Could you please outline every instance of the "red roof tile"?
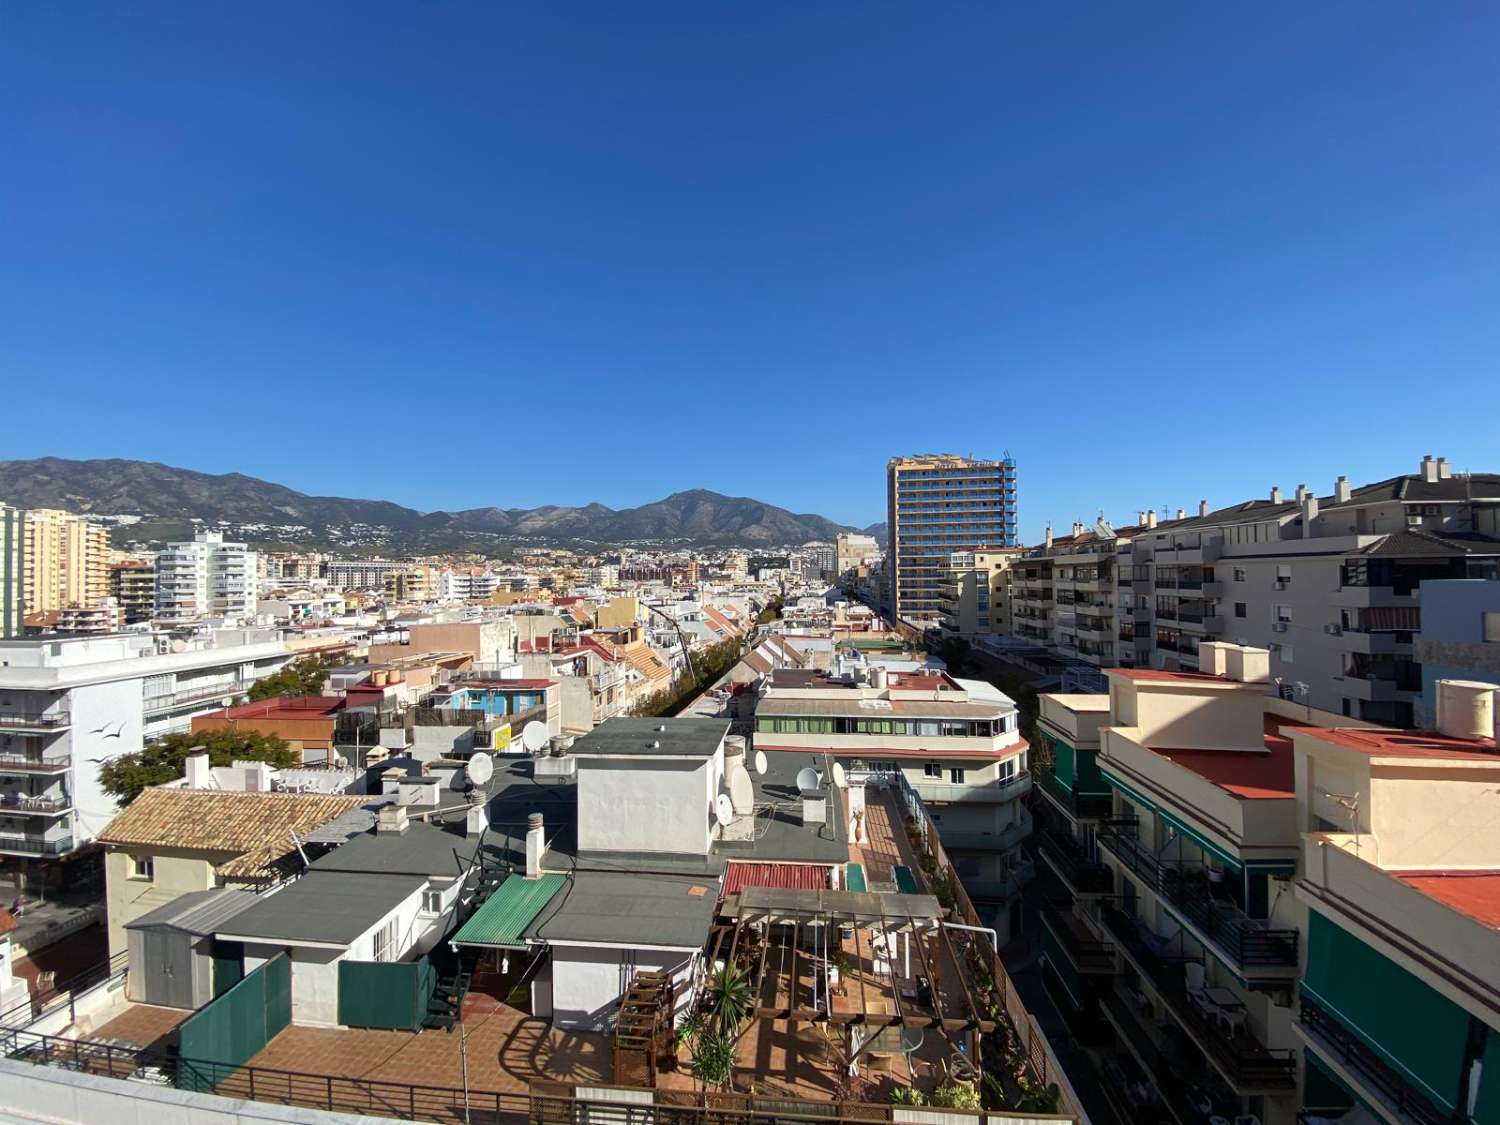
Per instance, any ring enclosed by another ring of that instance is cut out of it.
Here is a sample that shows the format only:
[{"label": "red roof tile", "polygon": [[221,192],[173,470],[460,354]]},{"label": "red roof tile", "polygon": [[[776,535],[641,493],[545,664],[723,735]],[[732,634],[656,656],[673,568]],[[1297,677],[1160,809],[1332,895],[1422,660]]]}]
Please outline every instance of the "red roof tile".
[{"label": "red roof tile", "polygon": [[1309,728],[1306,733],[1317,739],[1373,756],[1378,756],[1479,761],[1500,764],[1494,739],[1467,740],[1449,737],[1433,732],[1371,728]]},{"label": "red roof tile", "polygon": [[782,889],[826,889],[828,885],[828,868],[807,864],[777,863],[751,863],[731,862],[726,869],[724,894],[735,894],[747,887],[762,887]]},{"label": "red roof tile", "polygon": [[1394,877],[1407,885],[1490,928],[1500,929],[1500,872],[1445,871],[1441,872],[1390,872]]}]

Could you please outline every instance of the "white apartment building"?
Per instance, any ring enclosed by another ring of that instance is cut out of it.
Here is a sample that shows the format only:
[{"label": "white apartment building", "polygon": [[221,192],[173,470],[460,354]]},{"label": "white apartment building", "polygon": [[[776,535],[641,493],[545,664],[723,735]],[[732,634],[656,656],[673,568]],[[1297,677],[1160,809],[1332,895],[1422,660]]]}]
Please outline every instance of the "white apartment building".
[{"label": "white apartment building", "polygon": [[500,577],[482,568],[462,568],[445,571],[441,577],[440,597],[444,600],[488,600],[503,585]]},{"label": "white apartment building", "polygon": [[98,769],[105,761],[140,750],[146,741],[189,727],[192,716],[242,701],[251,683],[282,668],[293,656],[275,633],[235,630],[189,641],[142,633],[0,641],[0,856],[6,857],[3,871],[27,882],[48,878],[46,868],[92,841],[116,811],[115,800],[99,786]]},{"label": "white apartment building", "polygon": [[[848,673],[777,667],[770,674],[755,709],[755,748],[770,753],[829,754],[856,775],[898,773],[927,807],[968,893],[977,900],[1009,906],[1017,904],[1020,889],[1032,871],[1020,848],[1031,832],[1032,818],[1023,799],[1031,791],[1027,740],[1021,735],[1015,703],[987,682],[957,679],[943,672],[891,672],[878,665]],[[997,920],[1002,931],[1011,924],[1009,909],[1001,909]]]},{"label": "white apartment building", "polygon": [[155,571],[156,581],[155,617],[168,623],[208,618],[253,619],[257,609],[257,554],[241,543],[226,543],[219,532],[199,532],[193,541],[170,544],[157,555]]}]

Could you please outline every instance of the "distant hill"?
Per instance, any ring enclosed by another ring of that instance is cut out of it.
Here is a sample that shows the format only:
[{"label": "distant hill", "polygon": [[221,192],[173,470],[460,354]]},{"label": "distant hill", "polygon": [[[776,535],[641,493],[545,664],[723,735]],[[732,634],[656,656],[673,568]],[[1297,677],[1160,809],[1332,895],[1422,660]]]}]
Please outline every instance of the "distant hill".
[{"label": "distant hill", "polygon": [[236,536],[258,543],[397,552],[470,550],[490,553],[506,545],[666,542],[708,546],[770,546],[829,539],[848,529],[816,514],[798,514],[751,498],[726,496],[702,489],[679,492],[640,507],[615,510],[597,503],[581,507],[546,506],[532,509],[489,507],[453,512],[422,512],[385,501],[315,496],[242,474],[208,474],[145,461],[43,459],[0,461],[0,500],[19,507],[55,507],[98,516],[123,517],[115,538],[146,541],[184,535],[195,525],[221,525]]}]

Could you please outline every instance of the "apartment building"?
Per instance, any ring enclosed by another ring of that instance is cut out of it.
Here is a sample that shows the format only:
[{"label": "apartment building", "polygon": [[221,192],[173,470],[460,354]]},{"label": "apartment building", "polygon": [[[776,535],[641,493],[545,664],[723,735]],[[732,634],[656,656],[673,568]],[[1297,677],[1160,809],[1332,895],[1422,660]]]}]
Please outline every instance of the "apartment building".
[{"label": "apartment building", "polygon": [[29,509],[25,518],[25,600],[28,613],[48,613],[66,608],[93,607],[108,595],[110,545],[108,528],[68,512],[54,509]]},{"label": "apartment building", "polygon": [[121,626],[151,621],[155,608],[156,574],[154,562],[127,559],[109,564],[108,571],[109,594],[117,610],[117,624]]},{"label": "apartment building", "polygon": [[12,640],[0,643],[0,853],[7,861],[2,869],[19,883],[45,882],[58,877],[56,861],[87,845],[115,812],[115,800],[99,786],[98,767],[110,759],[140,750],[147,739],[188,729],[193,716],[243,700],[250,684],[284,666],[293,655],[274,634],[231,631],[189,641],[145,633]]},{"label": "apartment building", "polygon": [[0,503],[0,639],[19,638],[24,632],[25,603],[24,590],[25,550],[25,514],[23,510]]},{"label": "apartment building", "polygon": [[[1491,687],[1476,686],[1436,734],[1348,725],[1348,718],[1266,695],[1271,655],[1265,650],[1204,641],[1204,672],[1115,669],[1107,696],[1043,696],[1042,726],[1056,759],[1040,788],[1047,801],[1037,836],[1041,856],[1069,894],[1044,913],[1043,974],[1075,1025],[1102,1029],[1093,1052],[1111,1097],[1131,1121],[1259,1120],[1267,1125],[1315,1120],[1500,1121],[1500,1081],[1483,1086],[1475,1061],[1500,1058],[1493,965],[1500,962],[1500,862],[1482,825],[1500,815],[1500,756],[1495,753]],[[1473,1117],[1451,1116],[1466,1103]]]},{"label": "apartment building", "polygon": [[383,589],[386,574],[409,569],[409,564],[385,560],[325,560],[321,567],[322,574],[331,588],[338,590],[359,589]]},{"label": "apartment building", "polygon": [[220,532],[199,532],[192,542],[171,543],[157,555],[155,568],[156,588],[155,618],[165,623],[184,622],[212,618],[241,620],[255,617],[257,606],[257,554],[242,543],[225,542]]},{"label": "apartment building", "polygon": [[853,532],[837,535],[835,545],[834,577],[840,577],[848,573],[870,565],[881,557],[881,546],[874,537]]},{"label": "apartment building", "polygon": [[1475,680],[1500,685],[1500,581],[1471,579],[1428,580],[1421,584],[1421,628],[1414,640],[1414,656],[1422,671],[1422,693],[1415,705],[1417,725],[1428,729],[1436,723],[1436,683],[1443,679]]},{"label": "apartment building", "polygon": [[482,567],[450,569],[441,575],[441,595],[445,600],[488,601],[502,585],[501,578]]},{"label": "apartment building", "polygon": [[934,672],[891,672],[876,664],[852,672],[779,667],[771,670],[755,706],[755,748],[770,753],[831,754],[857,779],[870,774],[894,774],[925,803],[970,897],[998,906],[1000,928],[1011,927],[1010,909],[1032,871],[1020,847],[1031,831],[1032,817],[1024,799],[1032,789],[1027,764],[1028,745],[1019,728],[1019,716],[1012,700],[989,684]]},{"label": "apartment building", "polygon": [[948,564],[939,588],[940,625],[947,634],[967,639],[983,634],[1008,634],[1013,633],[1011,567],[1021,554],[1020,547],[1001,550],[956,552],[948,557]]},{"label": "apartment building", "polygon": [[892,459],[887,466],[889,544],[886,559],[893,617],[919,624],[936,624],[941,616],[941,588],[952,553],[1017,546],[1015,461],[1011,460],[977,460],[949,455],[925,455]]},{"label": "apartment building", "polygon": [[422,601],[436,599],[440,593],[440,588],[446,576],[440,575],[435,568],[428,566],[415,566],[404,569],[387,571],[382,578],[381,586],[387,599],[395,601]]}]

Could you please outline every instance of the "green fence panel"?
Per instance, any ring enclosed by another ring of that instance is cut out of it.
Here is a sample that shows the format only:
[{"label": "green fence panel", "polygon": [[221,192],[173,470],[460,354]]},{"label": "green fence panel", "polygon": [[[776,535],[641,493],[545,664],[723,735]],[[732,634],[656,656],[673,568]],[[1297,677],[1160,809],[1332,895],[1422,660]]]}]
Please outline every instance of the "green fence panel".
[{"label": "green fence panel", "polygon": [[427,956],[415,962],[383,963],[344,960],[339,963],[339,1022],[342,1026],[413,1030],[419,1030],[437,981],[437,971]]},{"label": "green fence panel", "polygon": [[201,1092],[212,1092],[218,1082],[259,1053],[267,1043],[289,1024],[291,1012],[290,959],[283,952],[250,973],[183,1023],[179,1030],[181,1060],[178,1081],[180,1087]]}]

